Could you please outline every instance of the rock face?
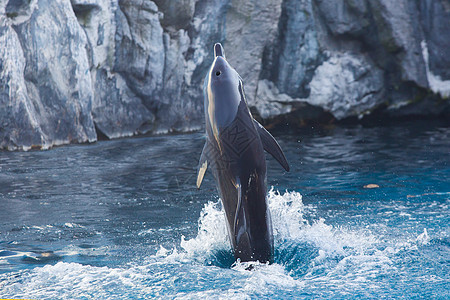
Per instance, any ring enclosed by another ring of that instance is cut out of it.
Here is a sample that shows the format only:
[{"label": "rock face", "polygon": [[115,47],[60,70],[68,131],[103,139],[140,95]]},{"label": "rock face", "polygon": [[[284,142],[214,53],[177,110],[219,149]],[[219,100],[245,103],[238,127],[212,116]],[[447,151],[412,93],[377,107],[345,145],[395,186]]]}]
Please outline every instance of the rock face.
[{"label": "rock face", "polygon": [[75,142],[92,142],[102,137],[113,138],[138,134],[197,130],[203,126],[203,80],[212,59],[212,44],[222,41],[228,59],[244,80],[247,99],[254,114],[267,124],[289,119],[293,125],[323,118],[330,119],[362,118],[375,113],[385,117],[416,115],[450,115],[450,3],[446,0],[361,0],[264,0],[260,1],[182,0],[171,1],[123,0],[6,0],[0,2],[0,148],[11,149],[47,148],[57,145]]},{"label": "rock face", "polygon": [[95,141],[96,137],[92,115],[93,88],[89,72],[90,65],[86,53],[86,36],[76,19],[69,2],[44,1],[11,1],[3,8],[11,19],[3,15],[0,22],[1,42],[0,53],[1,69],[0,73],[1,99],[0,114],[2,122],[0,134],[0,146],[9,149],[39,147],[47,148],[51,146],[71,142]]}]

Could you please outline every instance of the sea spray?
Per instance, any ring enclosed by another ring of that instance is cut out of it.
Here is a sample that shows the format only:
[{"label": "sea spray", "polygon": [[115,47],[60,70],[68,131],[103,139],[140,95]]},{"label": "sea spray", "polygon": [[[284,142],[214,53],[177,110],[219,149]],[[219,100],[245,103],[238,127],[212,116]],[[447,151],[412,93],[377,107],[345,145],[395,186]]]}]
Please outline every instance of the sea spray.
[{"label": "sea spray", "polygon": [[275,262],[271,264],[252,263],[252,269],[248,263],[235,262],[227,235],[225,217],[219,201],[205,203],[198,220],[198,232],[195,238],[187,239],[182,235],[179,247],[167,249],[161,245],[155,254],[138,261],[117,267],[101,267],[63,262],[23,271],[15,277],[0,277],[0,287],[5,296],[35,298],[112,298],[122,295],[131,295],[136,298],[162,297],[167,298],[226,298],[291,297],[305,290],[304,295],[319,295],[323,298],[338,294],[367,296],[371,293],[383,294],[383,280],[394,274],[402,276],[402,271],[395,268],[393,260],[409,251],[403,247],[399,249],[394,245],[394,249],[379,247],[379,240],[368,231],[362,229],[348,228],[328,224],[326,219],[308,216],[317,214],[316,207],[311,204],[305,205],[302,201],[302,195],[294,191],[279,192],[272,189],[268,194],[268,201],[272,216],[275,240]]},{"label": "sea spray", "polygon": [[188,256],[195,257],[209,255],[216,250],[227,249],[230,245],[227,232],[224,212],[220,207],[219,202],[215,202],[209,201],[203,208],[200,214],[200,217],[198,221],[198,233],[196,237],[187,241],[183,235],[181,238],[181,246]]}]

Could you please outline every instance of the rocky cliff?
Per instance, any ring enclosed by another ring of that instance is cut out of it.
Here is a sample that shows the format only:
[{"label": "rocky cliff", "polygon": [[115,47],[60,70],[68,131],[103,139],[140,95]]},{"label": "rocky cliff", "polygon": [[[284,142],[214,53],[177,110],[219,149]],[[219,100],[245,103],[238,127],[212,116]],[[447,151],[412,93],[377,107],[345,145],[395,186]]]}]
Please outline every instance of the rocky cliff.
[{"label": "rocky cliff", "polygon": [[267,124],[287,121],[294,127],[310,120],[361,118],[375,114],[384,117],[450,115],[450,2],[446,0],[336,0],[248,0],[240,1],[198,0],[156,1],[134,0],[0,0],[0,148],[17,149],[44,148],[74,142],[92,142],[102,137],[113,138],[143,133],[157,133],[197,130],[203,126],[203,104],[202,89],[203,79],[212,60],[212,46],[214,42],[222,42],[229,60],[244,80],[248,102],[254,114]]}]

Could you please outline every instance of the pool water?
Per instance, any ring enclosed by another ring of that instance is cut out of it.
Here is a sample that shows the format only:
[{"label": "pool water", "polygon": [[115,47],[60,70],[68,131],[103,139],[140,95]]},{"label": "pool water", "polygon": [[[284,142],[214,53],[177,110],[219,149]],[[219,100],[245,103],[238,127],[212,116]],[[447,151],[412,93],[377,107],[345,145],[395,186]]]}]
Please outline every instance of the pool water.
[{"label": "pool water", "polygon": [[247,263],[235,262],[228,241],[224,216],[211,173],[207,172],[200,191],[195,186],[197,165],[204,141],[203,133],[134,138],[98,142],[94,144],[59,147],[48,151],[0,152],[0,298],[65,299],[137,299],[160,298],[194,299],[361,298],[422,298],[449,299],[450,293],[450,123],[443,120],[388,123],[381,126],[341,125],[274,132],[291,166],[291,172],[287,173],[268,154],[268,199],[273,221],[275,245],[275,262],[270,265],[256,263],[250,272]]}]

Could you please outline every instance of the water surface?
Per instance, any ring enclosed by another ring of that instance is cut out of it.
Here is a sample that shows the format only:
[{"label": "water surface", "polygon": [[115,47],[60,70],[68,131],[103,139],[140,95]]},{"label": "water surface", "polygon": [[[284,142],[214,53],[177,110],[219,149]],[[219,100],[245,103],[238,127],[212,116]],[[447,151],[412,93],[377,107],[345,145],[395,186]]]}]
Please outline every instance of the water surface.
[{"label": "water surface", "polygon": [[[48,151],[0,152],[0,298],[77,299],[127,298],[131,299],[162,298],[194,299],[199,298],[248,299],[265,298],[429,298],[448,299],[450,287],[450,125],[441,121],[415,121],[372,127],[354,125],[312,128],[295,132],[274,132],[292,168],[288,174],[268,155],[268,183],[275,238],[275,264],[258,266],[252,271],[246,271],[247,265],[234,262],[226,235],[225,220],[211,174],[207,174],[200,190],[195,189],[196,168],[204,140],[202,133],[125,139],[56,148]],[[369,184],[377,184],[378,188],[364,188]]]}]

